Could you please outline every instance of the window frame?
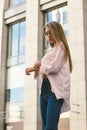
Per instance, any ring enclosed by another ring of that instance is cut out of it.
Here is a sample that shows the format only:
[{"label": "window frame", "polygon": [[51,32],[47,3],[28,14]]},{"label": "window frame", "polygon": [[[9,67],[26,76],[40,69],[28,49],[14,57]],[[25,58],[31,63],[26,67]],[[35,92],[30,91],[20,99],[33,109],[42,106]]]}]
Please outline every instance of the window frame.
[{"label": "window frame", "polygon": [[[55,6],[45,10],[45,9],[43,13],[44,13],[44,16],[43,17],[44,17],[44,22],[43,23],[45,25],[48,22],[47,15],[48,12],[58,9],[62,8],[62,7],[67,7],[67,2]],[[49,47],[49,44],[43,34],[43,41],[44,41],[44,44],[43,44],[43,56],[47,51]],[[66,23],[63,23],[63,21],[62,21],[62,24],[66,24]],[[64,25],[65,26],[65,25]],[[66,28],[66,27],[65,28]]]},{"label": "window frame", "polygon": [[[20,35],[20,24],[23,22],[25,22],[25,24],[26,24],[26,20],[24,19],[17,21],[12,23],[8,25],[8,33],[9,31],[8,35],[7,46],[7,67],[8,67],[19,64],[26,62],[24,61],[25,57],[25,54],[22,54],[22,55],[18,53],[18,55],[16,56],[10,56],[10,54],[12,49],[11,45],[12,47],[12,26],[16,24],[18,24],[19,28],[18,26],[19,29],[18,30],[19,34],[17,35]],[[20,45],[20,38],[19,36],[18,43],[18,51],[19,53]],[[26,32],[26,27],[25,30]],[[26,26],[26,25],[25,25],[25,26]]]}]

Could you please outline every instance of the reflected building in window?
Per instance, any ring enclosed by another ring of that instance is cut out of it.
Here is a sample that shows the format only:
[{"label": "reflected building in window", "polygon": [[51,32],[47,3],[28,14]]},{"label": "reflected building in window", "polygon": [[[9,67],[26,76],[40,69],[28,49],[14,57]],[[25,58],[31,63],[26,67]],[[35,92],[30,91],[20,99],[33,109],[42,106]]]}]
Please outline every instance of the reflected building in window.
[{"label": "reflected building in window", "polygon": [[[56,8],[57,9],[52,9],[52,10],[47,12],[46,14],[45,12],[45,25],[47,22],[56,21],[58,22],[63,26],[64,30],[67,40],[68,40],[68,36],[69,38],[68,33],[68,15],[66,14],[68,14],[67,10],[67,6],[62,6],[64,7]],[[44,55],[46,53],[49,47],[49,44],[45,38],[44,42],[45,40],[44,47]]]},{"label": "reflected building in window", "polygon": [[16,23],[9,26],[8,31],[8,45],[7,66],[7,79],[6,84],[7,82],[6,88],[7,86],[6,93],[6,122],[7,126],[12,123],[22,122],[23,124],[24,116],[24,88],[25,84],[24,86],[25,66],[25,45],[26,29],[26,22],[24,21],[20,21]]}]

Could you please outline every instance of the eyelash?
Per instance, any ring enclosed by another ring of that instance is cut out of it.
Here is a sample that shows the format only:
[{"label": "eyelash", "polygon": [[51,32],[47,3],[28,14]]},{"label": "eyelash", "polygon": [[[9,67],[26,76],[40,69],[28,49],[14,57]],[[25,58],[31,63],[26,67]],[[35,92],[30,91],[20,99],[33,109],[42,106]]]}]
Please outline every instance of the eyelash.
[{"label": "eyelash", "polygon": [[45,35],[48,36],[48,35],[52,35],[53,34],[49,31],[50,32],[45,32]]}]

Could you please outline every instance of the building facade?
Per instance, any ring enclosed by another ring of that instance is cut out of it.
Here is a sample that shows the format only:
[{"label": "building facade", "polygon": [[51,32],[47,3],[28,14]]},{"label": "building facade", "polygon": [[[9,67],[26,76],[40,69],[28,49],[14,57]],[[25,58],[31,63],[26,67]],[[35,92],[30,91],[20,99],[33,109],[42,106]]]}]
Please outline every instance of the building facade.
[{"label": "building facade", "polygon": [[73,62],[73,72],[71,75],[71,111],[63,114],[62,113],[59,125],[59,130],[87,130],[87,71],[87,59],[86,55],[87,41],[87,0],[76,0],[78,1],[73,0],[67,1],[69,0],[2,0],[0,3],[0,61],[0,130],[42,130],[42,124],[40,115],[39,104],[39,92],[38,81],[34,80],[33,73],[29,76],[25,76],[25,68],[33,65],[36,61],[41,59],[46,52],[49,47],[49,45],[43,35],[43,26],[48,22],[53,21],[57,21],[61,23],[64,29],[65,34],[69,43],[71,53]]}]

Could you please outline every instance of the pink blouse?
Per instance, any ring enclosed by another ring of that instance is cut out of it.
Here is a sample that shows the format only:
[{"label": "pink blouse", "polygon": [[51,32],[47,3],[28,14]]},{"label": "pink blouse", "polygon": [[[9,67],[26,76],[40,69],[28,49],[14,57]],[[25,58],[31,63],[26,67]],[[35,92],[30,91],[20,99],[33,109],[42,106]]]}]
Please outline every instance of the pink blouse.
[{"label": "pink blouse", "polygon": [[35,78],[38,77],[39,79],[39,83],[40,89],[41,91],[41,87],[43,79],[43,74],[46,74],[50,82],[51,86],[51,90],[55,95],[57,99],[63,98],[64,100],[64,102],[62,106],[61,113],[64,112],[66,112],[70,110],[70,75],[69,62],[68,57],[66,61],[65,54],[65,49],[63,45],[59,45],[57,44],[52,48],[47,52],[47,53],[41,60],[41,65],[40,70],[39,72],[35,72]]}]

